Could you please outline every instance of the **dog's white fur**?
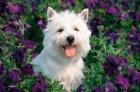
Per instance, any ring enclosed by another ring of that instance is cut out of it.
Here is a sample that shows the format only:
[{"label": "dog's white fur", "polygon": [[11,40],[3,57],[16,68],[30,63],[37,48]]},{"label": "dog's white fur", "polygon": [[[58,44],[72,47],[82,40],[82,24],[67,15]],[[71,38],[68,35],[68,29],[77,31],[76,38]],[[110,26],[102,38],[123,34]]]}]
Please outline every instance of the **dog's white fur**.
[{"label": "dog's white fur", "polygon": [[[34,67],[35,72],[41,72],[43,75],[55,80],[59,80],[60,82],[66,90],[70,92],[72,90],[70,89],[75,89],[81,84],[84,77],[83,72],[84,65],[83,60],[82,58],[86,56],[86,55],[90,49],[89,38],[91,34],[91,33],[88,28],[86,22],[87,24],[88,13],[88,9],[84,9],[81,13],[77,14],[76,14],[73,12],[66,11],[58,13],[56,13],[53,9],[49,7],[47,13],[48,11],[48,23],[47,27],[44,31],[45,36],[43,42],[44,47],[40,54],[35,58],[33,59],[31,63],[35,66]],[[75,47],[76,51],[76,55],[72,57],[67,57],[63,48],[62,49],[62,45],[64,45],[68,44],[66,40],[67,36],[68,36],[70,35],[74,36],[75,39],[73,44],[77,47]],[[65,30],[62,32],[57,32],[59,28],[63,28]],[[78,28],[79,31],[75,31],[74,29],[75,27]]]}]

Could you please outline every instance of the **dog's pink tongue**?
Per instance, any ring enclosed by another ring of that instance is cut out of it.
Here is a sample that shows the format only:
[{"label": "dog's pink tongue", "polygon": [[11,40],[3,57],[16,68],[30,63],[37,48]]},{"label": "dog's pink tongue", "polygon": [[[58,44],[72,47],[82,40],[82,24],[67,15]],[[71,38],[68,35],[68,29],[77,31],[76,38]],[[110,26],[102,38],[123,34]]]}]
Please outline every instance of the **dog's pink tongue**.
[{"label": "dog's pink tongue", "polygon": [[65,52],[66,56],[71,57],[75,55],[75,48],[73,47],[66,47]]}]

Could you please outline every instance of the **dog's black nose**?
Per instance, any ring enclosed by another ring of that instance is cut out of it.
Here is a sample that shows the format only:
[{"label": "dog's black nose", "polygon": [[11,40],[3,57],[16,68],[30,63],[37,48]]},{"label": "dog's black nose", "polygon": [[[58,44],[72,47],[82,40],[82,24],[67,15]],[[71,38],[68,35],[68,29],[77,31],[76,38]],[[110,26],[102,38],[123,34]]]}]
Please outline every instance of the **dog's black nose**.
[{"label": "dog's black nose", "polygon": [[73,43],[75,39],[74,40],[74,36],[68,36],[67,39],[66,39],[69,44],[72,44]]}]

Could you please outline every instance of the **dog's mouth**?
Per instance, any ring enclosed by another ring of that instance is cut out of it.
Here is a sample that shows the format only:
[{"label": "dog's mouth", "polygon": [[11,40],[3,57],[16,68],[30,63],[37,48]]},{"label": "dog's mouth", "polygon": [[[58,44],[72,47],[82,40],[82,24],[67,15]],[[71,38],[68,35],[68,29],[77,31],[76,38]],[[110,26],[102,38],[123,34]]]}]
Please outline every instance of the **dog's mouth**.
[{"label": "dog's mouth", "polygon": [[76,45],[62,45],[63,50],[64,48],[65,54],[67,57],[71,57],[75,56],[76,52]]}]

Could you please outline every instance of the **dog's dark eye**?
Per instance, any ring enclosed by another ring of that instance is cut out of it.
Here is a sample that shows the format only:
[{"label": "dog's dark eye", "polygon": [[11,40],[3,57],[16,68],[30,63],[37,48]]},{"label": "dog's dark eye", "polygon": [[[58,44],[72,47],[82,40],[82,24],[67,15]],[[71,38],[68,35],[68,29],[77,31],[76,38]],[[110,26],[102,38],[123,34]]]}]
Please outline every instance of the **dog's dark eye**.
[{"label": "dog's dark eye", "polygon": [[74,29],[75,31],[79,31],[79,29],[75,27]]},{"label": "dog's dark eye", "polygon": [[57,32],[61,33],[62,32],[65,30],[61,28],[60,29],[59,28]]}]

